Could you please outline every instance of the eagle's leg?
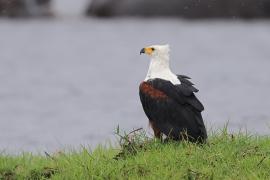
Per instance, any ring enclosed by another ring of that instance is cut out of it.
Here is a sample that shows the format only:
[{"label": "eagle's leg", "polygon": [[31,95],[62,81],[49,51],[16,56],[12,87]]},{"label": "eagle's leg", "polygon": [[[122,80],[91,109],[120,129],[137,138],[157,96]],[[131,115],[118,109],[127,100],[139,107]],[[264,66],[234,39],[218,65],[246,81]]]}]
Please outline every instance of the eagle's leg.
[{"label": "eagle's leg", "polygon": [[158,130],[154,130],[154,133],[155,137],[161,140],[162,140],[162,133]]},{"label": "eagle's leg", "polygon": [[162,135],[161,131],[157,128],[156,128],[154,124],[150,121],[150,125],[154,132],[155,139],[156,138],[162,140]]}]

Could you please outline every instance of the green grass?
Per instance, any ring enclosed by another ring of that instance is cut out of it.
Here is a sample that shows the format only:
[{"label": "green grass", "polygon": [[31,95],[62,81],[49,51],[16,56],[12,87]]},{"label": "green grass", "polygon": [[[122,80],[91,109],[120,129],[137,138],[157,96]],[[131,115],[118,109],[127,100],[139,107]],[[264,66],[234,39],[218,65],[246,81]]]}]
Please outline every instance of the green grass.
[{"label": "green grass", "polygon": [[226,130],[219,133],[213,133],[209,138],[207,143],[203,145],[198,145],[186,142],[179,143],[177,142],[164,142],[146,137],[144,133],[138,131],[129,135],[121,135],[119,148],[105,148],[100,146],[93,151],[83,148],[79,151],[71,152],[61,152],[50,155],[40,155],[22,154],[17,156],[7,155],[0,155],[0,179],[98,179],[199,179],[248,179],[252,180],[257,179],[270,179],[270,137],[257,136],[253,136],[242,133],[236,134],[228,134]]}]

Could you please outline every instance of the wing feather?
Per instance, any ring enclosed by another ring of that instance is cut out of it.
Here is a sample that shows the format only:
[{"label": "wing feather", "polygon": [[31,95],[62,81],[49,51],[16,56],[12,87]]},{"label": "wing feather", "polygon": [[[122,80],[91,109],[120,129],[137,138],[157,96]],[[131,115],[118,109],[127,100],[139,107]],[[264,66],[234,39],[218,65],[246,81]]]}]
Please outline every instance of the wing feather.
[{"label": "wing feather", "polygon": [[187,132],[187,133],[195,142],[200,138],[203,142],[207,137],[206,131],[201,114],[201,112],[204,108],[200,101],[196,97],[194,94],[194,89],[190,88],[192,86],[191,83],[183,83],[180,85],[174,85],[170,82],[165,80],[159,79],[153,79],[147,81],[153,88],[166,94],[167,98],[160,99],[150,96],[141,89],[140,90],[140,98],[145,112],[148,118],[161,132],[174,138],[175,139],[181,139],[179,133]]},{"label": "wing feather", "polygon": [[186,104],[190,105],[193,109],[198,111],[200,112],[204,110],[204,108],[202,104],[197,98],[194,94],[194,92],[198,92],[198,90],[194,87],[183,83],[179,85],[174,85],[169,81],[168,81],[161,79],[156,78],[148,81],[153,87],[163,92],[170,97],[176,101],[181,105]]}]

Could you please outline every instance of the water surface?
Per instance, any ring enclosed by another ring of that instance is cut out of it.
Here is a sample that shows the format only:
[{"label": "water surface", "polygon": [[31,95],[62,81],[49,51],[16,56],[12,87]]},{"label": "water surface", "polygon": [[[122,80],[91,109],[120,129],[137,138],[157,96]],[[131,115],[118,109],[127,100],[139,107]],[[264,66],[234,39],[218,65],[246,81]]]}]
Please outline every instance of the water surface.
[{"label": "water surface", "polygon": [[254,133],[269,134],[270,110],[270,70],[270,23],[266,21],[258,22],[236,22],[194,21],[190,22],[179,20],[157,19],[93,19],[75,18],[69,19],[57,18],[46,20],[9,21],[4,19],[0,20],[0,83],[0,149],[4,149],[8,152],[29,151],[54,151],[61,148],[70,147],[76,148],[83,144],[95,145],[113,137],[113,131],[118,124],[127,131],[140,127],[148,128],[148,121],[141,107],[138,94],[139,83],[144,79],[148,68],[149,60],[146,56],[139,56],[140,49],[147,45],[159,43],[169,43],[171,47],[171,68],[175,73],[184,74],[192,77],[193,81],[200,90],[198,96],[205,105],[203,116],[208,127],[222,127],[228,120],[230,130],[237,130],[245,128]]}]

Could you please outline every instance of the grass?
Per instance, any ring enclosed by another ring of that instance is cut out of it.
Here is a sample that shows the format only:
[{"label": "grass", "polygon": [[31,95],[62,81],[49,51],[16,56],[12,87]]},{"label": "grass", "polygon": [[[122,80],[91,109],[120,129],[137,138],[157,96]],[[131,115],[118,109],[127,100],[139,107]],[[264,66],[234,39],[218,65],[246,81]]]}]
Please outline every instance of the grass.
[{"label": "grass", "polygon": [[257,179],[270,179],[270,137],[262,136],[254,136],[243,133],[233,134],[229,134],[226,129],[219,132],[211,134],[206,144],[202,145],[198,145],[187,142],[161,142],[158,140],[147,137],[143,131],[137,131],[130,134],[120,135],[119,131],[116,132],[120,137],[120,146],[116,149],[112,148],[98,147],[93,152],[84,147],[80,151],[68,152],[60,152],[50,155],[47,153],[44,155],[39,155],[23,154],[15,156],[11,155],[0,155],[0,179],[100,179],[186,179],[190,180],[194,179],[248,179],[252,180]]}]

